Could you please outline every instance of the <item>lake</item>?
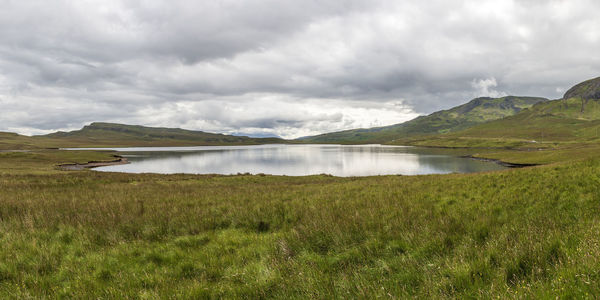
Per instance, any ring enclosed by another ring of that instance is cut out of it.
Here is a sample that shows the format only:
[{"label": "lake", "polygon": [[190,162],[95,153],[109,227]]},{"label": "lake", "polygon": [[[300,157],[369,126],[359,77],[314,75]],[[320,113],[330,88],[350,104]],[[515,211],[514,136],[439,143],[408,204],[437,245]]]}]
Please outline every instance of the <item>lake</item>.
[{"label": "lake", "polygon": [[465,158],[450,154],[445,150],[398,146],[370,145],[294,145],[272,144],[270,145],[232,146],[166,147],[97,148],[70,148],[66,150],[89,150],[108,149],[117,151],[129,160],[130,164],[108,166],[95,168],[96,171],[136,173],[157,173],[168,174],[179,173],[202,174],[233,174],[242,173],[298,176],[320,174],[330,174],[336,176],[360,176],[400,174],[405,175],[459,173],[466,173],[499,170],[506,168],[495,163]]}]

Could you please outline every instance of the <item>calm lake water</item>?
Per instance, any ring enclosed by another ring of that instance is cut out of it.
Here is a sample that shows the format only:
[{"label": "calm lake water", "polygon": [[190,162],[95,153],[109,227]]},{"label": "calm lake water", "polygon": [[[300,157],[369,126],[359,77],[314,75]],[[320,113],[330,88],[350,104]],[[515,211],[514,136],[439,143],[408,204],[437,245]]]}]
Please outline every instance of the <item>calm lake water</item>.
[{"label": "calm lake water", "polygon": [[[240,173],[284,175],[297,176],[319,174],[330,174],[336,176],[362,176],[400,174],[405,175],[479,172],[504,169],[504,167],[494,163],[458,157],[442,150],[397,146],[369,145],[287,145],[274,144],[270,145],[244,146],[161,147],[125,148],[110,148],[129,160],[130,164],[101,167],[93,170],[110,172],[149,173],[235,174]],[[101,148],[84,148],[94,150]]]}]

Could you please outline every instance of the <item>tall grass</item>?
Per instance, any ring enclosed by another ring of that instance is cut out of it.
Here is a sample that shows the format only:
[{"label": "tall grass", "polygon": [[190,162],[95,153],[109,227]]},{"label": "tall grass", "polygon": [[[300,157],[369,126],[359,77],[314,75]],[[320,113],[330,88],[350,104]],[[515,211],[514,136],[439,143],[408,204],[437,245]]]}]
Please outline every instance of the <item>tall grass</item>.
[{"label": "tall grass", "polygon": [[600,160],[592,159],[580,162],[481,174],[339,178],[328,176],[289,177],[269,176],[244,176],[143,175],[91,172],[1,173],[0,183],[0,298],[46,297],[93,298],[214,298],[227,297],[264,298],[402,298],[406,297],[439,298],[507,298],[590,297],[600,292],[600,175]]}]

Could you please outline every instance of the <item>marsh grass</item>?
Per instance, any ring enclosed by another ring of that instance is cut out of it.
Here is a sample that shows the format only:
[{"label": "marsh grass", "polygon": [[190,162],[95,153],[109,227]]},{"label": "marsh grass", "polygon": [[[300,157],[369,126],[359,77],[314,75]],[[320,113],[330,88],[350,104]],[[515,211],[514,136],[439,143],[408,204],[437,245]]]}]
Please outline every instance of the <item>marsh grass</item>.
[{"label": "marsh grass", "polygon": [[[589,160],[523,169],[479,174],[340,178],[325,176],[298,177],[241,175],[237,176],[124,174],[87,171],[65,172],[48,167],[42,172],[1,172],[0,182],[0,297],[5,298],[222,298],[405,298],[507,298],[590,297],[600,292],[600,159]],[[0,166],[47,166],[50,162],[63,160],[62,154],[0,154]],[[78,159],[86,160],[83,152]]]}]

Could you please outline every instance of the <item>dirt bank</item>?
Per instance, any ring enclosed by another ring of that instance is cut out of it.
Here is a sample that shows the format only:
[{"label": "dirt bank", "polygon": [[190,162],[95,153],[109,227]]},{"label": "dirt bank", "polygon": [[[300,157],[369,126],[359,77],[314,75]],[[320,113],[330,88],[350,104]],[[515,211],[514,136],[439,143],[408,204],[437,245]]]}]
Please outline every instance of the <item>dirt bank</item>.
[{"label": "dirt bank", "polygon": [[470,155],[465,155],[460,157],[474,159],[476,160],[493,162],[506,167],[513,168],[521,168],[526,167],[537,166],[540,164],[526,164],[512,163],[503,161],[496,159],[485,158],[481,157],[477,157]]},{"label": "dirt bank", "polygon": [[63,164],[59,165],[60,168],[64,170],[74,171],[81,170],[98,167],[116,165],[127,164],[129,163],[127,159],[119,156],[114,156],[118,159],[110,161],[91,161],[87,163],[81,164],[77,163],[67,164]]}]

